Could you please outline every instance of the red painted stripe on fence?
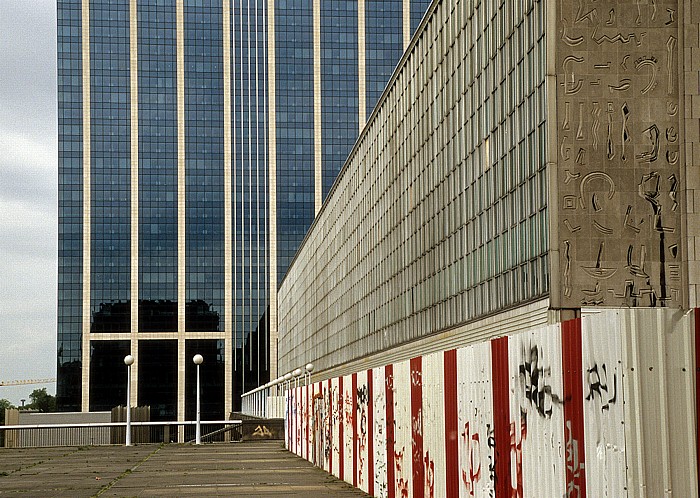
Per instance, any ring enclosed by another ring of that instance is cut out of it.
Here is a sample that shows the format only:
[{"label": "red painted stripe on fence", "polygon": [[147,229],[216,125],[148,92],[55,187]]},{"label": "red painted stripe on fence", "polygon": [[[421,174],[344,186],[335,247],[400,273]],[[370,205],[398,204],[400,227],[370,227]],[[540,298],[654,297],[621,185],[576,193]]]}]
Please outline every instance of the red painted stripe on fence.
[{"label": "red painted stripe on fence", "polygon": [[492,366],[493,411],[494,423],[495,461],[495,484],[496,498],[511,498],[511,456],[510,445],[511,441],[510,432],[509,383],[508,360],[508,337],[502,337],[491,340]]},{"label": "red painted stripe on fence", "polygon": [[424,467],[423,440],[422,405],[422,357],[410,359],[411,401],[412,461],[413,497],[418,498],[424,498],[425,484],[424,479],[425,471]]},{"label": "red painted stripe on fence", "polygon": [[339,383],[338,396],[339,420],[339,436],[338,440],[339,444],[339,479],[344,480],[344,466],[345,462],[344,455],[344,448],[345,444],[344,437],[344,426],[345,422],[344,417],[344,402],[343,379],[341,375],[338,379]]},{"label": "red painted stripe on fence", "polygon": [[373,374],[371,369],[367,371],[367,382],[368,410],[367,420],[368,430],[368,441],[367,446],[368,450],[367,454],[368,466],[367,474],[368,482],[368,494],[374,496],[374,468],[373,423]]},{"label": "red painted stripe on fence", "polygon": [[564,432],[566,467],[566,489],[579,498],[586,498],[585,458],[583,408],[583,383],[581,329],[581,318],[562,322],[562,353],[564,408]]},{"label": "red painted stripe on fence", "polygon": [[310,461],[311,460],[310,451],[310,430],[311,414],[312,406],[311,401],[312,397],[310,393],[312,390],[312,385],[307,384],[306,389],[306,433],[305,437],[306,441],[306,459]]},{"label": "red painted stripe on fence", "polygon": [[352,399],[352,426],[353,434],[352,447],[353,475],[352,482],[354,487],[357,487],[358,466],[358,462],[360,455],[358,444],[359,443],[357,421],[357,373],[352,373],[352,389],[351,393]]},{"label": "red painted stripe on fence", "polygon": [[[697,475],[700,476],[700,360],[700,308],[696,308],[694,313],[695,323],[695,353],[696,375],[696,448],[697,460],[696,462],[698,467],[697,471]],[[698,481],[698,494],[700,494],[700,478]]]},{"label": "red painted stripe on fence", "polygon": [[458,429],[457,386],[457,351],[455,349],[444,352],[444,396],[445,418],[445,436],[446,470],[445,496],[452,497],[459,496],[459,484],[460,474],[459,470]]},{"label": "red painted stripe on fence", "polygon": [[396,483],[395,480],[395,456],[394,409],[393,376],[393,365],[390,364],[385,366],[385,383],[386,415],[386,432],[387,472],[387,484],[388,498],[395,498]]},{"label": "red painted stripe on fence", "polygon": [[327,415],[329,428],[328,435],[329,441],[326,443],[330,449],[328,453],[328,467],[327,471],[332,474],[333,441],[333,413],[332,415],[333,407],[333,402],[332,389],[331,378],[328,381],[328,411]]}]

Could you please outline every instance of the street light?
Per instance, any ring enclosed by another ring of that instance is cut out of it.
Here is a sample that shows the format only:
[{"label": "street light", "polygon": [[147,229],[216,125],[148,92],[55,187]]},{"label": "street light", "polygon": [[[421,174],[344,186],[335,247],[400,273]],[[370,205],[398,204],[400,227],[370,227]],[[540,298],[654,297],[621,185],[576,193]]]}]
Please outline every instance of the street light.
[{"label": "street light", "polygon": [[125,356],[123,361],[127,367],[127,392],[126,397],[127,401],[126,405],[126,437],[125,446],[131,446],[131,402],[130,398],[131,394],[131,367],[136,359],[131,355]]},{"label": "street light", "polygon": [[311,372],[313,371],[314,367],[313,363],[307,363],[305,366],[305,377],[308,377],[308,380],[306,381],[307,385],[310,383],[311,379]]},{"label": "street light", "polygon": [[197,354],[193,357],[193,361],[196,366],[196,439],[195,444],[201,444],[201,430],[200,407],[200,366],[203,362],[203,358],[201,354]]},{"label": "street light", "polygon": [[284,377],[285,384],[284,389],[287,390],[290,388],[289,383],[292,377],[292,372],[285,374]]},{"label": "street light", "polygon": [[301,375],[302,375],[302,371],[301,368],[298,368],[294,370],[293,373],[295,380],[295,388],[298,387],[298,380]]}]

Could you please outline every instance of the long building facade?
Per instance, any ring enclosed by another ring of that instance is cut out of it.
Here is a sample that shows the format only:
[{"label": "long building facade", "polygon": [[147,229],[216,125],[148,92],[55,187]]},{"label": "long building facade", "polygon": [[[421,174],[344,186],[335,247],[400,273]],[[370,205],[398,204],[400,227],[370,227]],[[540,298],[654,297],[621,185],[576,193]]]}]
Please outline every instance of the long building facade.
[{"label": "long building facade", "polygon": [[309,0],[58,0],[59,192],[58,401],[61,410],[103,410],[125,402],[127,374],[122,357],[134,354],[130,403],[151,406],[153,419],[188,419],[194,415],[194,354],[202,353],[203,417],[220,418],[238,406],[240,394],[277,376],[277,287],[428,5],[428,0]]},{"label": "long building facade", "polygon": [[531,1],[520,2],[452,0],[433,4],[409,46],[293,262],[279,290],[280,374],[312,362],[319,381],[581,316],[595,309],[648,307],[690,309],[698,306],[700,278],[698,209],[700,126],[697,53],[699,25],[695,4],[683,0],[659,2]]}]

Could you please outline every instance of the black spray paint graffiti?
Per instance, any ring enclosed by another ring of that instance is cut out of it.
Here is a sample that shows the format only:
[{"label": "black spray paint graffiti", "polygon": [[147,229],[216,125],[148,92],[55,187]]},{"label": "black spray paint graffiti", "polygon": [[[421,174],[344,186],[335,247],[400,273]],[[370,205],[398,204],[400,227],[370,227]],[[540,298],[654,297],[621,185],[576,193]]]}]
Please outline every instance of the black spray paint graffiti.
[{"label": "black spray paint graffiti", "polygon": [[519,377],[524,389],[525,398],[531,402],[535,407],[539,415],[545,417],[551,417],[554,404],[561,404],[561,399],[557,394],[553,393],[552,388],[548,381],[551,376],[551,368],[542,366],[540,359],[542,355],[540,346],[534,345],[528,349],[524,347],[522,356],[526,359],[519,367]]},{"label": "black spray paint graffiti", "polygon": [[599,398],[601,403],[601,411],[609,410],[611,405],[615,404],[617,400],[617,376],[613,373],[612,380],[612,385],[609,384],[609,379],[605,363],[600,365],[594,364],[593,368],[587,369],[587,382],[589,390],[586,400],[589,401]]}]

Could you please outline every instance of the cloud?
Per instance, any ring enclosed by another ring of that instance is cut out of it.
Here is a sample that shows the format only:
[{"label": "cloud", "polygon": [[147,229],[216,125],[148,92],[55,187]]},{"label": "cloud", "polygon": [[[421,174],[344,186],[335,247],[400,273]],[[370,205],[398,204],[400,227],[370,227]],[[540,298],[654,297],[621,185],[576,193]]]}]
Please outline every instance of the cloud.
[{"label": "cloud", "polygon": [[[0,21],[0,150],[0,270],[0,344],[0,380],[29,379],[55,377],[56,363],[57,197],[56,25],[54,0],[3,0]],[[28,385],[0,388],[0,397],[9,399],[16,404],[33,390],[45,386]],[[48,384],[48,392],[55,392],[55,384]]]}]

